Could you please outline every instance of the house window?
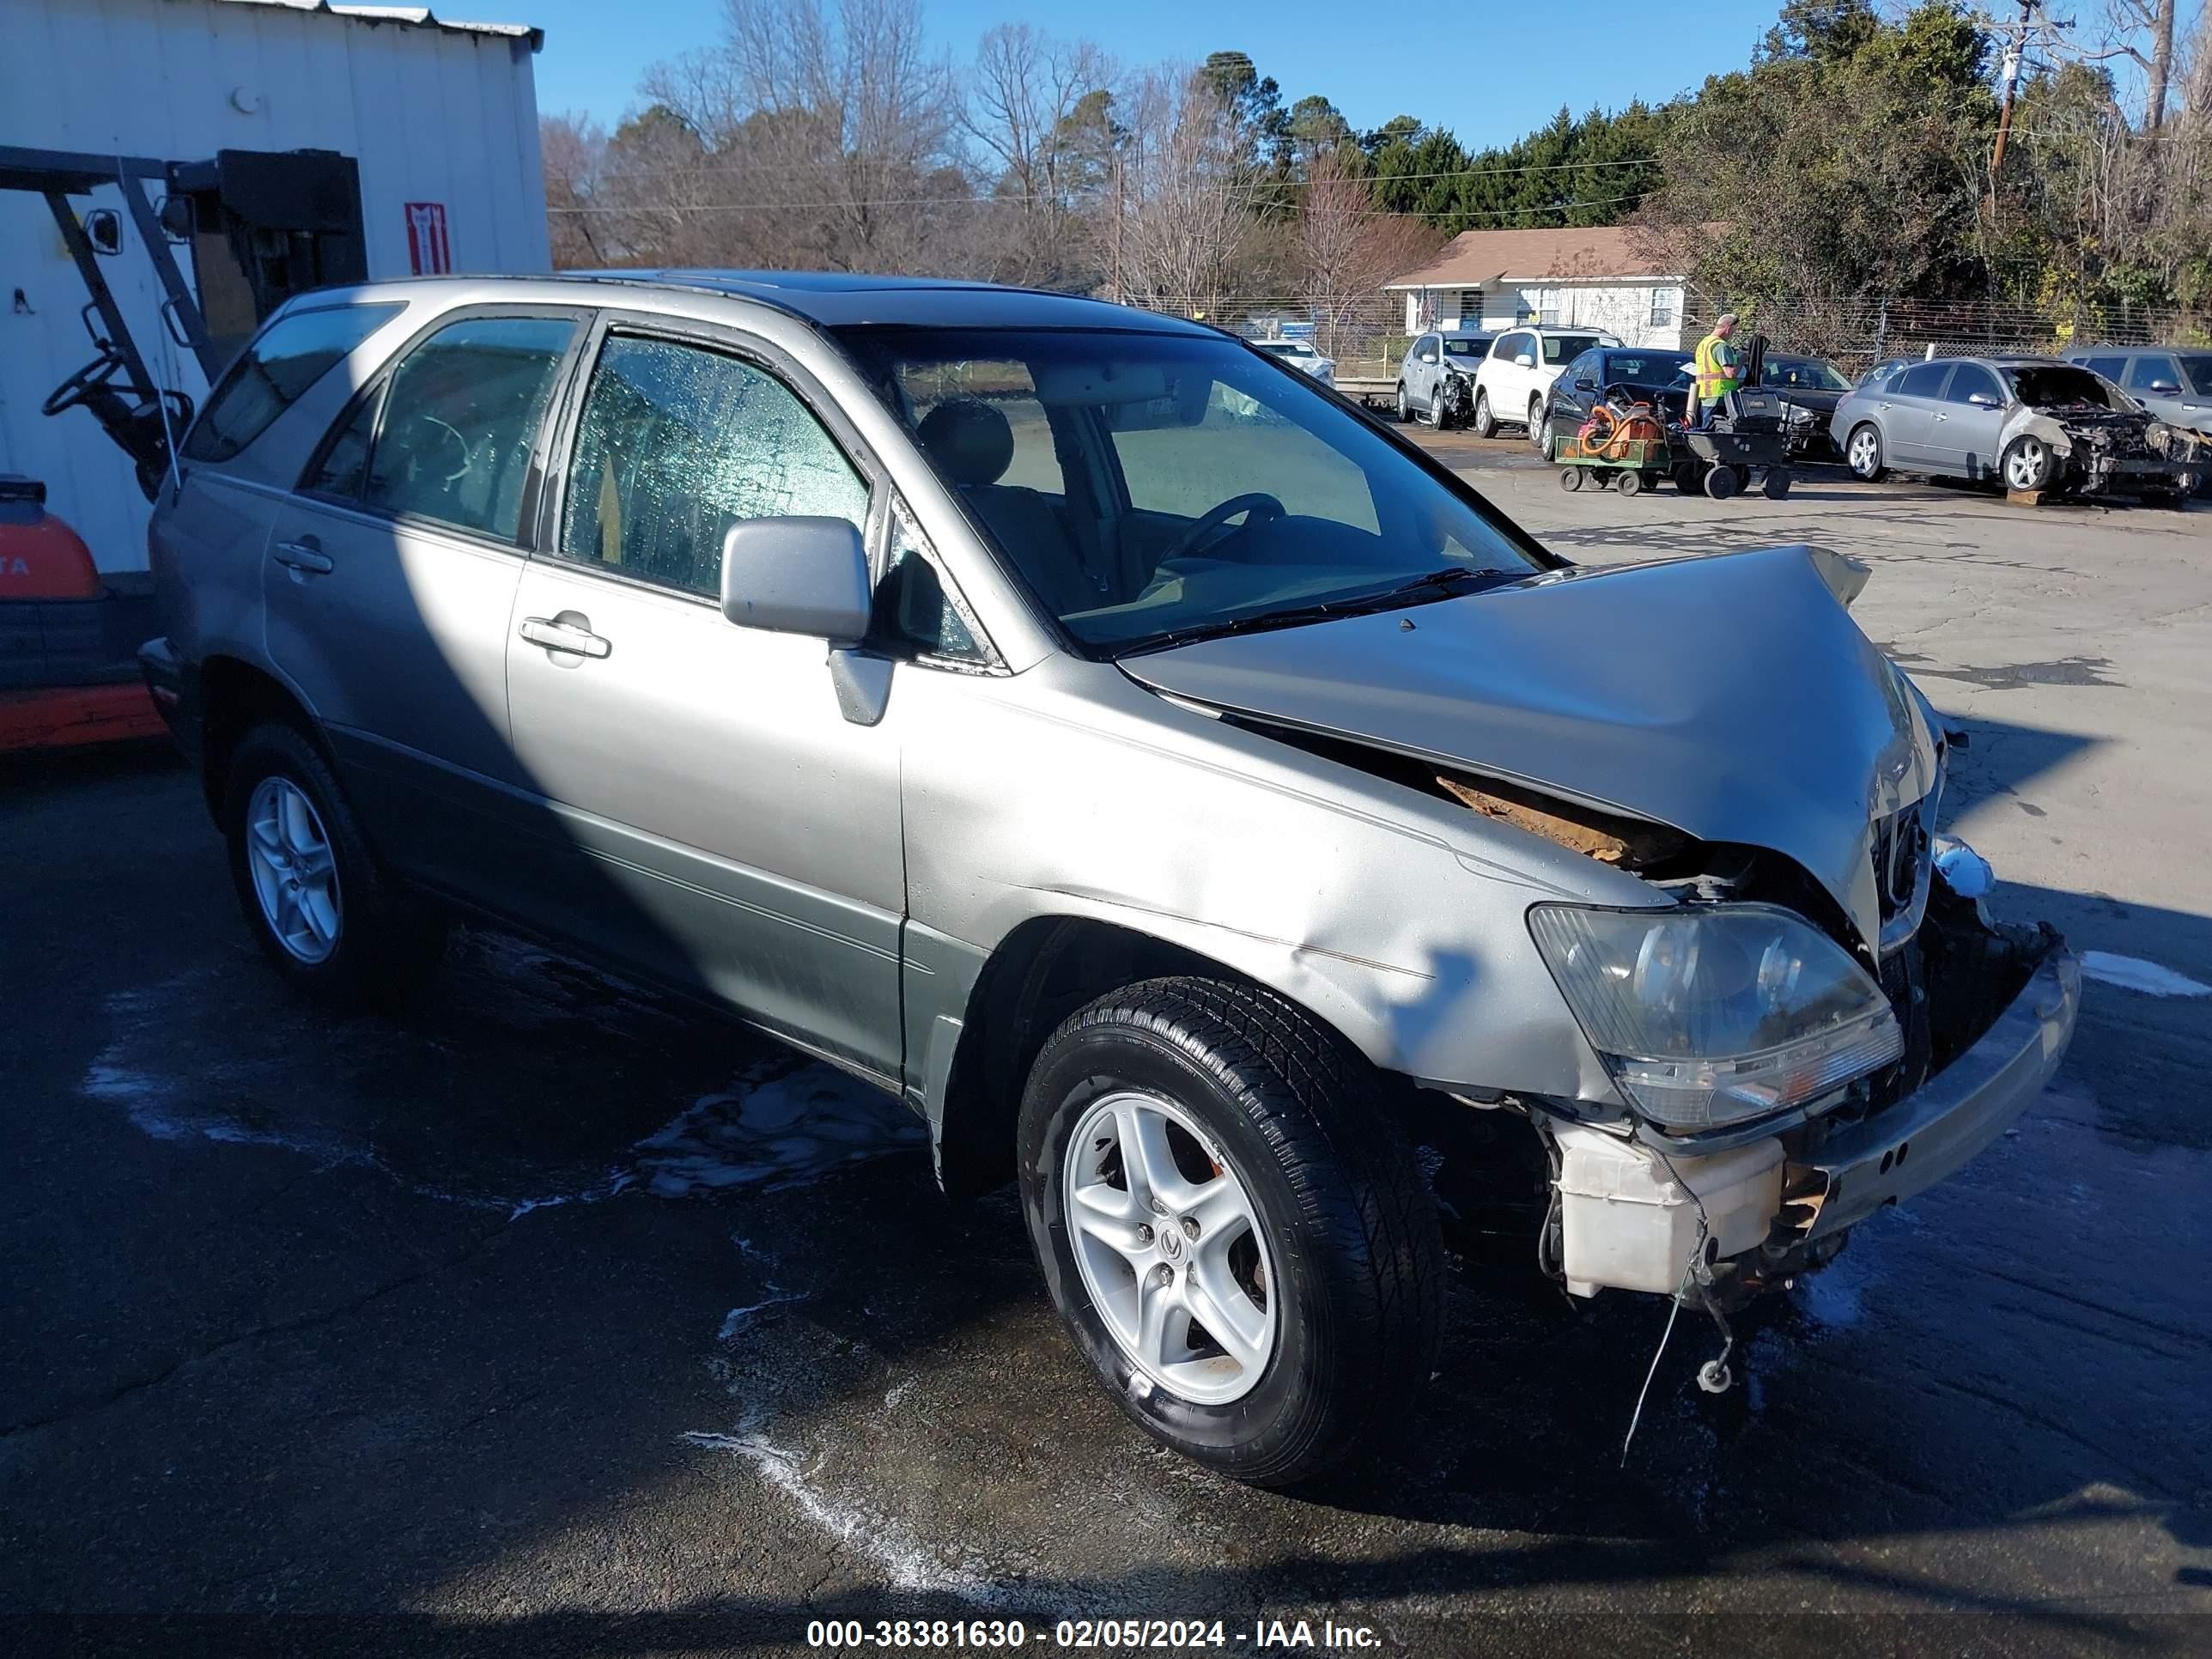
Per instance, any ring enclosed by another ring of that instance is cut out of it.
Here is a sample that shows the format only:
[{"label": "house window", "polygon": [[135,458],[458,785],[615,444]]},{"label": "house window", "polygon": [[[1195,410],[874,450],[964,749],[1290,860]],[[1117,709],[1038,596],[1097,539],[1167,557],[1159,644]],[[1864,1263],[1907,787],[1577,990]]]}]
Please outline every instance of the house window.
[{"label": "house window", "polygon": [[1655,288],[1651,292],[1650,325],[1654,328],[1673,327],[1676,321],[1675,309],[1676,297],[1674,290],[1666,288]]},{"label": "house window", "polygon": [[1538,321],[1541,325],[1551,326],[1559,325],[1560,321],[1560,291],[1557,289],[1540,290],[1538,306]]}]

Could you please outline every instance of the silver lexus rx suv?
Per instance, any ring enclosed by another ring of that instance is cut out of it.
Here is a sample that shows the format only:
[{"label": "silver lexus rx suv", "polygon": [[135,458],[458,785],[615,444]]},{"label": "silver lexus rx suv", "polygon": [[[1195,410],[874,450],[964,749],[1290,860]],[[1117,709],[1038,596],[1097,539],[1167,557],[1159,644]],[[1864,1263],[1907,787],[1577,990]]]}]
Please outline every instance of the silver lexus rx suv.
[{"label": "silver lexus rx suv", "polygon": [[277,973],[337,1000],[391,996],[423,981],[456,908],[550,938],[579,957],[686,992],[901,1097],[927,1123],[948,1190],[1017,1181],[1045,1285],[1079,1349],[1121,1408],[1169,1446],[1248,1481],[1293,1484],[1394,1431],[1437,1352],[1442,1182],[1492,1197],[1570,1292],[1641,1291],[1726,1312],[1832,1257],[1856,1222],[1945,1176],[2005,1129],[2059,1064],[2079,1003],[2078,969],[2052,933],[1985,917],[1986,865],[1938,833],[1947,738],[1923,698],[1848,615],[1864,569],[1803,546],[1586,570],[1550,553],[1413,444],[1291,367],[1210,328],[1058,295],[881,278],[674,273],[640,278],[424,280],[302,295],[275,315],[208,399],[149,530],[164,629],[143,662],[226,837],[245,916]]}]

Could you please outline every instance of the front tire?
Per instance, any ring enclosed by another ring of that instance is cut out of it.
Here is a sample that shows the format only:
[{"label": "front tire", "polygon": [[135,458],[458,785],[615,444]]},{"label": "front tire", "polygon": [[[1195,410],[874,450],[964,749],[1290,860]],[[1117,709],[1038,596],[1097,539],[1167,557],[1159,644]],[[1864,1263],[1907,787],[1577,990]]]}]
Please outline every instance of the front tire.
[{"label": "front tire", "polygon": [[1278,1488],[1305,1482],[1402,1424],[1434,1363],[1441,1333],[1442,1248],[1436,1215],[1367,1062],[1338,1037],[1270,991],[1214,980],[1176,977],[1131,985],[1079,1010],[1048,1040],[1030,1074],[1019,1118],[1020,1182],[1030,1237],[1062,1322],[1103,1385],[1134,1421],[1170,1448],[1239,1480]]},{"label": "front tire", "polygon": [[283,977],[306,991],[341,1006],[387,1005],[401,1000],[421,986],[444,952],[444,921],[397,884],[377,863],[336,780],[319,750],[292,725],[271,723],[250,730],[234,751],[221,813],[233,877],[247,922],[264,953]]},{"label": "front tire", "polygon": [[1401,381],[1396,387],[1396,418],[1401,424],[1410,423],[1413,418],[1406,387]]},{"label": "front tire", "polygon": [[1887,473],[1882,440],[1878,429],[1872,422],[1864,422],[1855,428],[1846,441],[1845,463],[1855,477],[1864,483],[1872,483],[1880,482]]},{"label": "front tire", "polygon": [[2055,456],[2047,444],[2032,434],[2021,434],[2007,446],[2001,459],[2000,473],[2007,489],[2014,493],[2032,494],[2049,488],[2056,474]]},{"label": "front tire", "polygon": [[1486,440],[1495,437],[1498,424],[1492,409],[1486,390],[1477,387],[1472,424],[1475,435]]}]

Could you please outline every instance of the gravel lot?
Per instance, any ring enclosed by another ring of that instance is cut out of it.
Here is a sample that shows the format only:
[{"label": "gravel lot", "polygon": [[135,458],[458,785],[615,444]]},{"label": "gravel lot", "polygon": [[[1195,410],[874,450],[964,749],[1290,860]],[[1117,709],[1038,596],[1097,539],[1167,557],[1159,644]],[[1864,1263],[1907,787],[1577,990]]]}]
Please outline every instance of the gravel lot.
[{"label": "gravel lot", "polygon": [[1090,1382],[1054,1326],[1008,1198],[946,1206],[902,1109],[742,1034],[494,934],[466,934],[437,989],[407,1018],[336,1020],[289,1000],[252,951],[191,781],[156,751],[64,757],[0,771],[0,1066],[14,1153],[0,1173],[0,1609],[18,1649],[607,1652],[801,1648],[811,1618],[1025,1618],[1036,1640],[1063,1616],[1218,1617],[1229,1649],[1261,1650],[1259,1620],[1366,1626],[1382,1645],[1432,1655],[1509,1643],[1541,1651],[2203,1651],[2212,1635],[2212,997],[2125,988],[2212,983],[2212,514],[2009,506],[1967,491],[1809,476],[1786,502],[1565,494],[1522,440],[1427,440],[1553,546],[1596,562],[1807,540],[1874,565],[1856,613],[1969,732],[1949,816],[2001,874],[2000,911],[2051,919],[2100,958],[2066,1071],[2016,1131],[1951,1183],[1864,1226],[1839,1261],[1760,1322],[1737,1393],[1712,1402],[1690,1382],[1712,1331],[1682,1322],[1624,1469],[1620,1443],[1665,1310],[1614,1294],[1585,1308],[1495,1264],[1459,1273],[1443,1371],[1398,1454],[1316,1499],[1230,1487],[1149,1448]]}]

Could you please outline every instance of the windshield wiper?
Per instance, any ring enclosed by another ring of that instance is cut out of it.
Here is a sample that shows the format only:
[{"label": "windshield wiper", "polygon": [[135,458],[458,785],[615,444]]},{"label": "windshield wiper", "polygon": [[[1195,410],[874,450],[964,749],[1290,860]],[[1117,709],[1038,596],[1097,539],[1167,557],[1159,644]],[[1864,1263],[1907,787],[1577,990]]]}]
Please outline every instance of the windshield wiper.
[{"label": "windshield wiper", "polygon": [[1425,573],[1384,590],[1345,596],[1252,616],[1194,624],[1132,641],[1115,653],[1118,656],[1133,655],[1207,639],[1231,637],[1394,609],[1519,580],[1533,573],[1448,566]]}]

